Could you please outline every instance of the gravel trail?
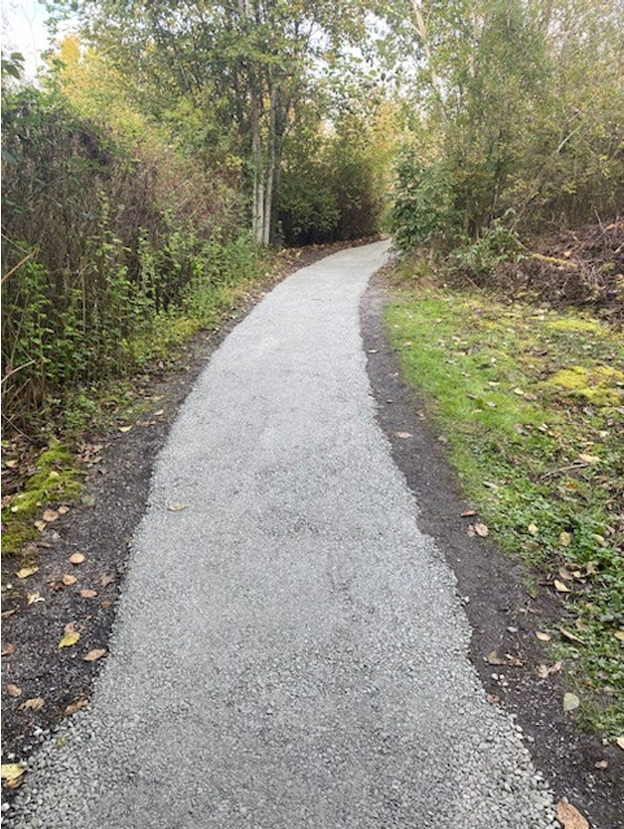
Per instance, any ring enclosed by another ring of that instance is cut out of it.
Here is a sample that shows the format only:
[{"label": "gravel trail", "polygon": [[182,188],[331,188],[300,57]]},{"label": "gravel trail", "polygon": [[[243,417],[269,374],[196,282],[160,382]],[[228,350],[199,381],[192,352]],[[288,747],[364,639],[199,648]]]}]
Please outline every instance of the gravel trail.
[{"label": "gravel trail", "polygon": [[90,707],[44,744],[10,814],[10,826],[49,829],[281,829],[358,827],[416,829],[540,829],[555,826],[551,797],[539,782],[515,724],[498,707],[489,704],[467,655],[470,633],[452,575],[433,544],[416,526],[417,504],[391,458],[388,442],[376,423],[358,324],[358,303],[370,275],[384,263],[387,242],[342,251],[298,272],[274,289],[230,335],[214,355],[182,409],[156,466],[148,510],[135,539],[110,653]]}]

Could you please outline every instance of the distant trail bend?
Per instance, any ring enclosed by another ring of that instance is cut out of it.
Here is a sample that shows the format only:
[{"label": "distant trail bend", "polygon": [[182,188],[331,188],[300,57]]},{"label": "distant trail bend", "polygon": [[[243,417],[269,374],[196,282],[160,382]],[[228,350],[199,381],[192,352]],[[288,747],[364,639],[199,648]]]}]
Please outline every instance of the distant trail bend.
[{"label": "distant trail bend", "polygon": [[335,829],[386,829],[547,829],[555,826],[551,796],[540,788],[528,755],[510,717],[488,702],[467,656],[470,633],[450,572],[431,540],[417,529],[417,504],[392,459],[388,442],[377,424],[359,330],[358,303],[370,276],[384,263],[388,244],[381,242],[340,252],[298,272],[275,288],[229,336],[213,356],[182,409],[156,466],[148,510],[136,535],[111,647],[91,705],[44,746],[17,799],[12,826],[91,829]]}]

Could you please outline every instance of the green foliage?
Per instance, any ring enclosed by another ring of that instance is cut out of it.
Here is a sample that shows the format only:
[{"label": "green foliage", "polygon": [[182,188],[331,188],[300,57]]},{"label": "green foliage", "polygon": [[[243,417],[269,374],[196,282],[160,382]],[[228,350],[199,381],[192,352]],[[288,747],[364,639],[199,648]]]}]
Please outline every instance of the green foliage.
[{"label": "green foliage", "polygon": [[448,248],[458,233],[457,213],[455,209],[456,193],[456,183],[452,174],[440,163],[425,165],[418,158],[414,150],[410,149],[403,152],[399,159],[396,170],[397,178],[391,214],[391,226],[395,235],[395,244],[402,252],[424,247]]},{"label": "green foliage", "polygon": [[508,262],[518,262],[522,256],[524,247],[516,233],[509,229],[504,219],[493,219],[490,225],[482,230],[478,238],[473,242],[457,248],[451,252],[448,262],[452,269],[468,275],[478,284],[495,275],[500,264]]},{"label": "green foliage", "polygon": [[107,128],[80,117],[61,92],[29,89],[7,96],[3,110],[4,173],[3,202],[3,271],[2,300],[3,416],[8,426],[27,429],[37,416],[58,414],[71,391],[110,378],[128,376],[146,357],[137,343],[147,343],[165,318],[171,325],[204,283],[213,290],[256,273],[257,255],[248,235],[239,236],[231,213],[214,214],[224,203],[224,185],[216,178],[210,183],[201,175],[179,177],[187,162],[153,138],[143,157],[128,139],[120,143]]}]

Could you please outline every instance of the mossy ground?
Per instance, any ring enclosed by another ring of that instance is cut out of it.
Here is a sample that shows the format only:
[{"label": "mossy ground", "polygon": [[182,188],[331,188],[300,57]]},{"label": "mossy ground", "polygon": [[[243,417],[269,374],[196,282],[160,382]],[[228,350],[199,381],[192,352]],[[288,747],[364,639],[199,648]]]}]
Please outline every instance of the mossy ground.
[{"label": "mossy ground", "polygon": [[513,555],[522,556],[530,566],[533,589],[556,590],[555,579],[569,591],[559,593],[566,605],[563,626],[576,640],[557,629],[551,631],[555,645],[565,656],[568,682],[582,693],[581,720],[610,737],[624,735],[624,380],[624,337],[589,315],[561,313],[549,308],[497,301],[488,295],[428,288],[400,290],[387,311],[387,327],[408,379],[425,396],[439,427],[450,442],[450,456],[466,494],[479,509],[499,543]]}]

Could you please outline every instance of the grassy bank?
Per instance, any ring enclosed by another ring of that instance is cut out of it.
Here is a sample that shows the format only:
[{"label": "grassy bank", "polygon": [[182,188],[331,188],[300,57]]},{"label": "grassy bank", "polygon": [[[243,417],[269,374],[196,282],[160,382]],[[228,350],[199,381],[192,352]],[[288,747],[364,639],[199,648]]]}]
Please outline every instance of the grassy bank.
[{"label": "grassy bank", "polygon": [[590,316],[516,303],[501,303],[480,292],[447,291],[431,287],[398,290],[387,311],[387,326],[408,380],[424,397],[437,426],[449,439],[450,457],[466,495],[481,515],[498,543],[513,556],[522,556],[529,566],[531,591],[551,590],[562,599],[561,624],[547,631],[554,656],[563,656],[569,686],[583,701],[577,713],[581,722],[611,737],[622,737],[624,729],[624,336]]}]

